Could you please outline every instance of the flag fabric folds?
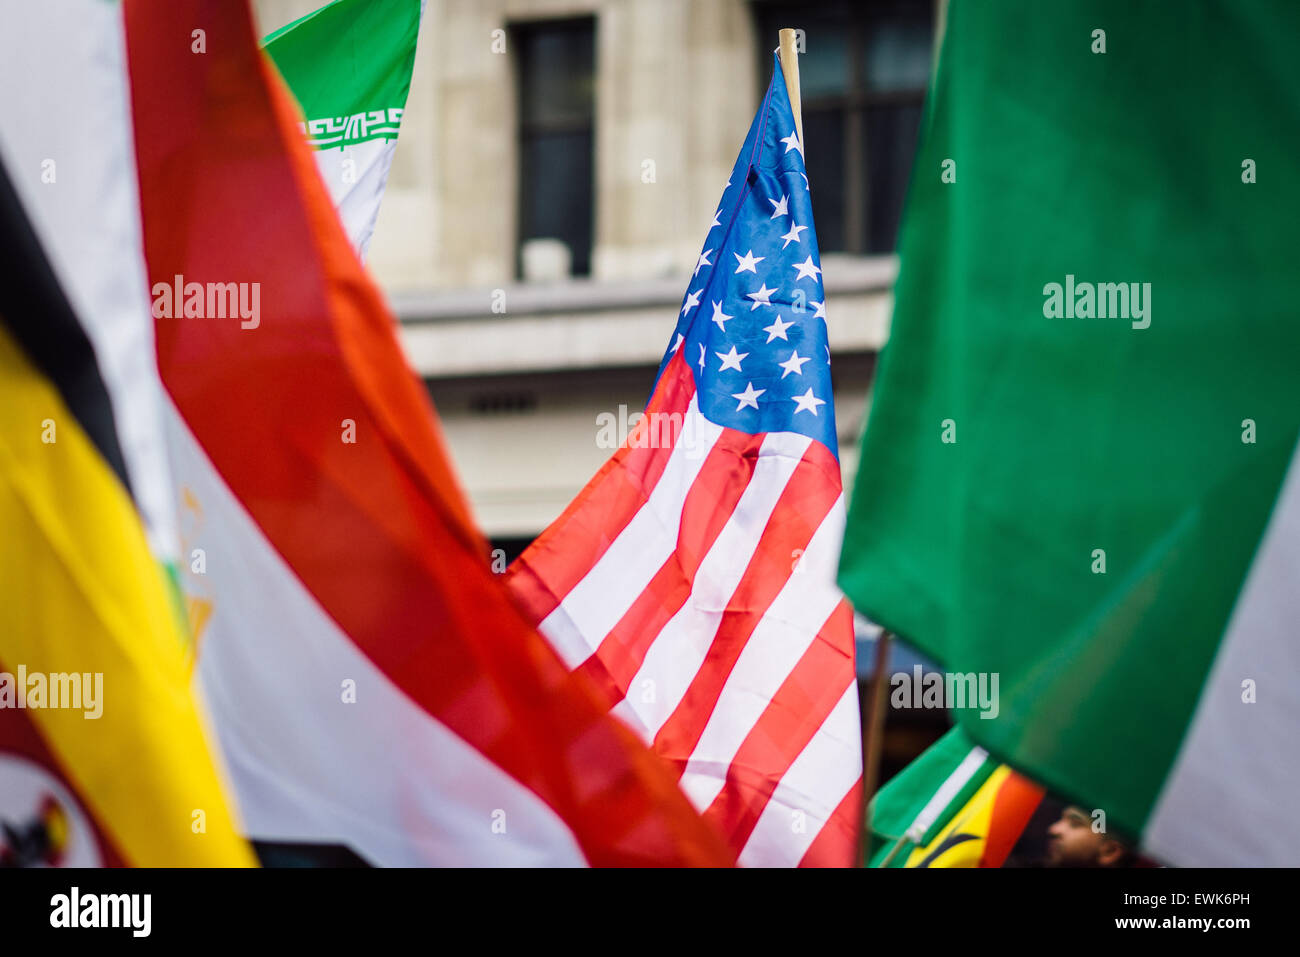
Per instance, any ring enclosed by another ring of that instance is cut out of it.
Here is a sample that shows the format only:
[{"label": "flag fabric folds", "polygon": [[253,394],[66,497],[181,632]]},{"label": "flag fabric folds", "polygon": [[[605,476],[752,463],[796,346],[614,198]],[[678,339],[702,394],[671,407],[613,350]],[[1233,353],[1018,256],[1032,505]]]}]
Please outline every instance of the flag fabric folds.
[{"label": "flag fabric folds", "polygon": [[902,228],[893,331],[882,360],[853,496],[840,580],[857,607],[954,671],[1000,673],[1002,695],[997,720],[957,713],[972,741],[1082,806],[1106,811],[1111,828],[1137,838],[1153,856],[1180,865],[1279,865],[1300,857],[1300,832],[1292,807],[1300,782],[1294,739],[1300,716],[1297,578],[1300,574],[1300,379],[1296,375],[1300,281],[1292,254],[1300,165],[1300,34],[1293,4],[1203,4],[1187,9],[1116,2],[1068,2],[1037,10],[954,0]]},{"label": "flag fabric folds", "polygon": [[175,528],[161,437],[161,391],[154,365],[134,174],[120,7],[106,2],[22,6],[8,14],[0,85],[27,93],[0,99],[0,359],[0,604],[0,866],[234,866],[254,863],[224,792],[199,705],[191,694],[184,626],[167,562],[175,557]]},{"label": "flag fabric folds", "polygon": [[263,44],[303,111],[302,128],[315,154],[316,163],[355,250],[365,259],[394,155],[413,71],[423,0],[336,0],[269,35]]},{"label": "flag fabric folds", "polygon": [[510,566],[510,586],[568,665],[600,687],[605,703],[672,765],[687,795],[725,835],[742,865],[851,865],[860,824],[861,757],[851,609],[833,582],[844,522],[821,274],[803,153],[779,63],[734,167],[695,269],[645,414],[621,447],[561,516]]},{"label": "flag fabric folds", "polygon": [[991,758],[983,748],[973,744],[960,728],[954,728],[883,787],[872,799],[871,825],[873,842],[872,867],[1002,867],[1044,797],[1044,790]]},{"label": "flag fabric folds", "polygon": [[[174,470],[185,512],[186,550],[205,554],[204,572],[188,571],[186,585],[208,608],[198,643],[198,666],[250,834],[267,850],[387,864],[726,864],[730,856],[654,755],[605,712],[592,688],[569,672],[511,603],[499,579],[491,574],[423,387],[402,358],[392,317],[349,246],[284,87],[257,47],[246,5],[213,0],[128,0],[126,21],[146,255],[154,297],[159,367],[174,409],[168,421]],[[239,316],[213,316],[203,306],[214,285],[240,297]],[[199,59],[173,40],[200,25],[207,33],[207,54]]]}]

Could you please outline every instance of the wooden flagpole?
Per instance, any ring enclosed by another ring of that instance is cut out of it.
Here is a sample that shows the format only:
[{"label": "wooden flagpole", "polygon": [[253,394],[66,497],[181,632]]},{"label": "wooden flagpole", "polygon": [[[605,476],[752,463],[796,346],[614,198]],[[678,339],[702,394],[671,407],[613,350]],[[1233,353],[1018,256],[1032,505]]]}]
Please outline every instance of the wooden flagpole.
[{"label": "wooden flagpole", "polygon": [[863,841],[868,849],[870,845],[870,803],[876,792],[883,741],[883,733],[889,652],[892,636],[888,630],[882,629],[876,641],[871,686],[868,721],[864,736],[863,779]]},{"label": "wooden flagpole", "polygon": [[783,74],[793,112],[800,147],[804,143],[801,118],[801,104],[796,30],[792,28],[784,28],[779,31],[779,48]]},{"label": "wooden flagpole", "polygon": [[[860,837],[860,843],[855,859],[862,860],[864,847],[862,841],[869,847],[870,825],[870,800],[874,795],[878,780],[883,738],[885,694],[891,634],[883,629],[877,640],[870,695],[870,710],[864,736],[863,775],[863,807],[860,817],[863,827]],[[800,146],[804,145],[802,122],[797,42],[797,31],[791,27],[779,30],[779,46],[780,60]]]},{"label": "wooden flagpole", "polygon": [[880,868],[887,868],[906,842],[909,840],[907,833],[899,837],[880,864]]}]

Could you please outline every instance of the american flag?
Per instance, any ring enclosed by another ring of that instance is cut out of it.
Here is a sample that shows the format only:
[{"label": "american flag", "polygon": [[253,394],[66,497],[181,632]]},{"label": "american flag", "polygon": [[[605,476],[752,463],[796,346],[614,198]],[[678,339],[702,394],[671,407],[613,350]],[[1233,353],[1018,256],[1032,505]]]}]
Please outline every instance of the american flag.
[{"label": "american flag", "polygon": [[844,519],[821,271],[803,154],[778,58],[772,81],[731,174],[689,285],[645,414],[622,446],[566,510],[510,568],[510,586],[571,669],[586,673],[605,695],[611,708],[676,768],[684,792],[723,833],[742,865],[850,865],[858,836],[862,765],[851,608],[835,585]]}]

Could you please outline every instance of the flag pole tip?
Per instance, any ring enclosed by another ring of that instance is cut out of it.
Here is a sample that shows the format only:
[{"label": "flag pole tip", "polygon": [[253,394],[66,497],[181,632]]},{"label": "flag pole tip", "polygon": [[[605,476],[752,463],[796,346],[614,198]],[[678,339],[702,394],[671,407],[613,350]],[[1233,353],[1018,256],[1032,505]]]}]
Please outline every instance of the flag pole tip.
[{"label": "flag pole tip", "polygon": [[804,140],[802,126],[798,59],[799,31],[794,28],[780,28],[779,33],[779,52],[782,69],[793,114],[799,142],[802,146]]}]

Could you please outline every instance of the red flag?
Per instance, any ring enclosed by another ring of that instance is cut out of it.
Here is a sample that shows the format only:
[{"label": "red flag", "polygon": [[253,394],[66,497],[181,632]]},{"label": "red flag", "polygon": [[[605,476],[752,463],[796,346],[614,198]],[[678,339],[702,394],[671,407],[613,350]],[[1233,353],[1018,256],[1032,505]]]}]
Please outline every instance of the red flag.
[{"label": "red flag", "polygon": [[260,841],[343,845],[371,863],[552,863],[718,865],[732,861],[717,834],[692,809],[659,759],[612,718],[582,676],[573,676],[518,612],[489,570],[425,391],[402,357],[391,315],[352,252],[298,129],[295,108],[257,45],[246,4],[219,0],[126,0],[127,31],[146,252],[154,297],[160,371],[174,405],[173,464],[188,505],[186,555],[202,547],[206,569],[189,582],[207,617],[198,652],[199,668],[251,835]]}]

